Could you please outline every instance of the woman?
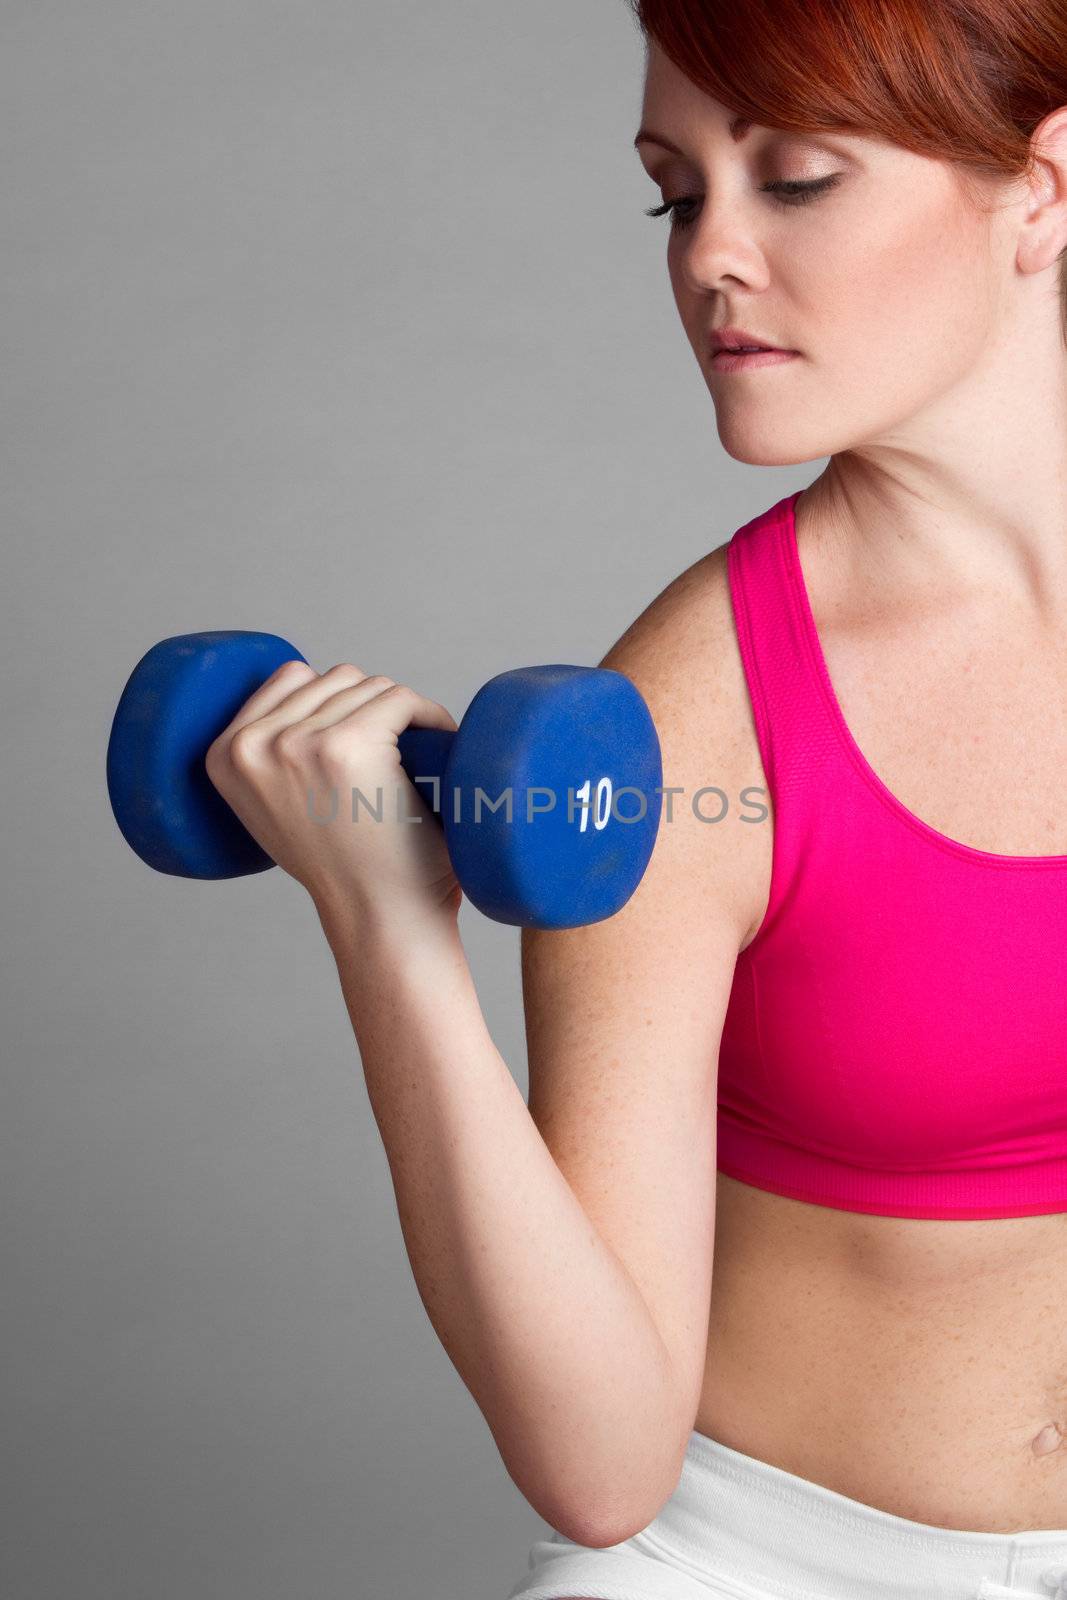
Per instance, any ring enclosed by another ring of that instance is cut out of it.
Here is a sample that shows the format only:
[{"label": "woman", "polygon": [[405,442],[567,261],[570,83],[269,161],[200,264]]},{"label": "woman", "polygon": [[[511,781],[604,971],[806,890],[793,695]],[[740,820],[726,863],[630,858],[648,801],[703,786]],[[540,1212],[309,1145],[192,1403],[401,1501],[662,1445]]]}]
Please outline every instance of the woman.
[{"label": "woman", "polygon": [[[674,294],[730,455],[757,466],[831,458],[811,487],[782,499],[673,581],[603,659],[643,691],[661,732],[665,786],[679,791],[640,889],[617,916],[591,927],[522,935],[531,1088],[528,1108],[487,1032],[455,925],[459,895],[436,829],[317,829],[303,817],[308,782],[398,782],[397,734],[411,722],[455,727],[444,708],[357,666],[281,668],[212,747],[211,776],[264,846],[311,893],[335,957],[393,1179],[410,1260],[431,1321],[485,1416],[513,1481],[557,1532],[535,1544],[510,1600],[985,1600],[1067,1594],[1067,721],[1067,372],[1061,258],[1067,246],[1067,12],[1061,0],[755,0],[633,0],[649,44],[639,155],[671,215],[667,257]],[[759,363],[712,354],[728,330],[789,357]]]}]

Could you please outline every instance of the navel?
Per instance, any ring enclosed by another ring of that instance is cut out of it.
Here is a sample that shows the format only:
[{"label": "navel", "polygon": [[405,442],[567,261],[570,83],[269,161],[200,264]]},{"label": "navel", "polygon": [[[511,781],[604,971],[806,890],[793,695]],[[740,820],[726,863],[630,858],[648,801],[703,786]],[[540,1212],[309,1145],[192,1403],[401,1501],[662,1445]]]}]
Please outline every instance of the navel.
[{"label": "navel", "polygon": [[1031,1448],[1034,1455],[1039,1456],[1046,1455],[1058,1449],[1063,1442],[1064,1435],[1056,1423],[1048,1423],[1038,1434],[1032,1442]]}]

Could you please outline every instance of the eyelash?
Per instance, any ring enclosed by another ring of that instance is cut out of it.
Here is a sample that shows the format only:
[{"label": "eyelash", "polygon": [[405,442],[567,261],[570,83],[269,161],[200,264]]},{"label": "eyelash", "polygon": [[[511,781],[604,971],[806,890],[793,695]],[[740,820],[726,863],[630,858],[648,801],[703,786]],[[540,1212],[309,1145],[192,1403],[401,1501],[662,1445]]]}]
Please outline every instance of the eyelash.
[{"label": "eyelash", "polygon": [[[820,179],[807,181],[793,180],[781,180],[763,185],[762,192],[774,194],[778,203],[790,206],[808,203],[839,182],[840,174],[832,174]],[[691,205],[697,202],[691,197],[684,197],[646,210],[645,215],[655,218],[670,214],[672,231],[681,231],[691,226],[694,220],[691,215],[683,217],[676,209],[681,205]]]}]

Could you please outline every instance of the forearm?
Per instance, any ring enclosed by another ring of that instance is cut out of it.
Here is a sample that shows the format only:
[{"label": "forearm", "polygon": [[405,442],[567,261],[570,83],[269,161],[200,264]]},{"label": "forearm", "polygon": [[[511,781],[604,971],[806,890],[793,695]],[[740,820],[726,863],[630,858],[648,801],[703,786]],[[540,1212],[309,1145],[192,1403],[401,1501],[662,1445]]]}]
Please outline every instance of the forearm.
[{"label": "forearm", "polygon": [[512,1480],[535,1509],[558,1530],[585,1543],[650,1519],[674,1486],[687,1433],[667,1350],[631,1277],[595,1230],[543,1141],[518,1088],[488,1031],[458,932],[435,923],[424,938],[323,919],[366,1074],[367,1090],[388,1158],[406,1248],[423,1303],[440,1340],[484,1415]]}]

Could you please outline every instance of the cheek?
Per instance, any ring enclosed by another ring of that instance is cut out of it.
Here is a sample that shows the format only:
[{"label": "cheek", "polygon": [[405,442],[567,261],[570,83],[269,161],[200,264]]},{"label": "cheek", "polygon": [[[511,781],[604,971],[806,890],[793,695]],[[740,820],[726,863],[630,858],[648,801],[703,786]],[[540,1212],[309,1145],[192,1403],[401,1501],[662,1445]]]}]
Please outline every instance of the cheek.
[{"label": "cheek", "polygon": [[812,328],[810,373],[813,379],[831,378],[843,401],[851,398],[865,414],[892,412],[897,421],[963,377],[974,365],[997,326],[997,286],[986,221],[964,213],[941,198],[903,217],[896,215],[855,225],[844,238],[825,239],[796,293],[806,306],[800,322]]},{"label": "cheek", "polygon": [[902,217],[839,219],[787,253],[784,271],[769,260],[767,305],[773,300],[777,328],[802,351],[802,360],[757,378],[709,378],[720,439],[728,454],[754,465],[776,465],[820,458],[880,437],[909,419],[971,371],[996,330],[999,318],[997,277],[985,220],[962,214],[942,200]]}]

